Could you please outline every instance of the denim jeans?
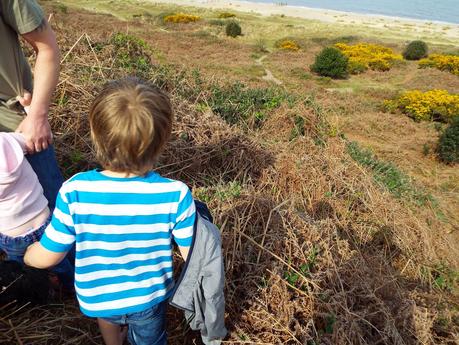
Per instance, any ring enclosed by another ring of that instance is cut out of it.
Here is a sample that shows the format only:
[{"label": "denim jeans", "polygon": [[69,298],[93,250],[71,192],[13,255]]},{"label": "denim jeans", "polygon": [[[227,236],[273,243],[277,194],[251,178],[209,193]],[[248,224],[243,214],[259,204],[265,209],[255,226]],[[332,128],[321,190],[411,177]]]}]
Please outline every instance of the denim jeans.
[{"label": "denim jeans", "polygon": [[[35,242],[39,241],[49,221],[48,221],[38,229],[28,235],[21,237],[11,237],[0,233],[0,250],[5,252],[8,260],[14,260],[24,265],[24,255],[27,248],[29,246]],[[57,265],[52,268],[51,271],[57,274],[64,288],[71,290],[74,288],[74,265],[67,256]]]},{"label": "denim jeans", "polygon": [[40,183],[43,188],[45,197],[47,198],[51,212],[54,211],[57,194],[64,181],[57,163],[53,146],[49,146],[49,149],[30,155],[26,155],[26,157],[38,177]]},{"label": "denim jeans", "polygon": [[128,340],[131,345],[167,345],[166,322],[166,302],[162,302],[142,312],[132,313],[124,315],[105,318],[101,318],[108,322],[119,325],[128,325]]}]

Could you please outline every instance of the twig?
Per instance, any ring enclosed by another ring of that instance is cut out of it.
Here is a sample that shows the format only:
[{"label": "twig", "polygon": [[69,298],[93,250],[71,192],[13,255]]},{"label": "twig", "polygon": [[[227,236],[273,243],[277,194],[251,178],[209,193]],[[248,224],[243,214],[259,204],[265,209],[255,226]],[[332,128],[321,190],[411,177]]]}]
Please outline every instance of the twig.
[{"label": "twig", "polygon": [[9,320],[9,323],[12,328],[16,339],[19,345],[24,345],[24,344],[17,333],[13,325],[11,320]]},{"label": "twig", "polygon": [[81,40],[84,36],[85,38],[86,33],[83,33],[73,45],[70,49],[65,55],[61,61],[60,64],[61,64],[65,61],[68,56],[73,50]]},{"label": "twig", "polygon": [[[277,211],[280,208],[288,202],[290,201],[290,199],[286,199],[288,200],[285,200],[277,206],[270,211],[266,225],[264,229],[263,235],[262,237],[261,244],[260,244],[263,248],[265,240],[265,239],[269,226],[272,216],[273,212]],[[258,265],[261,257],[261,255],[262,251],[259,251],[257,258],[257,263]]]},{"label": "twig", "polygon": [[307,283],[307,287],[310,293],[310,289],[309,284],[313,286],[315,288],[319,290],[320,289],[318,285],[305,277],[302,273],[297,270],[290,264],[274,253],[266,248],[265,248],[258,243],[251,237],[241,231],[237,229],[236,229],[240,234],[251,242],[255,245],[261,249],[265,251],[285,265],[294,272],[303,280]]},{"label": "twig", "polygon": [[99,72],[101,75],[101,77],[105,79],[105,76],[103,72],[101,64],[95,51],[94,50],[90,40],[89,36],[85,33],[86,40],[90,48],[93,53],[98,65],[99,71]]}]

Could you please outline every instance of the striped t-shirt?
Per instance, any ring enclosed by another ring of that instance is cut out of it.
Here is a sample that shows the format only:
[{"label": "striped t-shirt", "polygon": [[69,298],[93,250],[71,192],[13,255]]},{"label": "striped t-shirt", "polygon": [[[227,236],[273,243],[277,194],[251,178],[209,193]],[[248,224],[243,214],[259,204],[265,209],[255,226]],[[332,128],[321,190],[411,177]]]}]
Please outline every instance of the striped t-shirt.
[{"label": "striped t-shirt", "polygon": [[41,244],[47,249],[54,252],[67,252],[76,241],[75,280],[75,287],[81,310],[85,315],[93,317],[108,317],[143,311],[152,306],[168,298],[173,285],[172,270],[172,237],[179,246],[187,247],[191,245],[195,216],[195,205],[188,187],[182,182],[164,178],[154,172],[142,177],[122,178],[110,177],[97,170],[76,174],[63,185],[58,195],[52,219],[41,240]]}]

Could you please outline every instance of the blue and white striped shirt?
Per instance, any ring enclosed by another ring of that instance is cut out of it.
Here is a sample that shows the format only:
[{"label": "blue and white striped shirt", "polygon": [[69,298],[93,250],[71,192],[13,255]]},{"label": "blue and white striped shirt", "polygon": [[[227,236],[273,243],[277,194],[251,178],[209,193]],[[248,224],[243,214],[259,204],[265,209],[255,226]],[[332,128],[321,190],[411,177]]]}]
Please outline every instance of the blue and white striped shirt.
[{"label": "blue and white striped shirt", "polygon": [[173,285],[172,270],[172,237],[179,246],[187,247],[191,245],[195,218],[195,205],[188,187],[182,182],[164,178],[153,171],[146,176],[127,178],[109,177],[96,170],[77,174],[64,183],[58,195],[52,219],[41,240],[41,244],[47,249],[54,252],[66,252],[76,243],[75,278],[75,287],[81,310],[85,315],[93,317],[109,317],[142,311],[166,299]]}]

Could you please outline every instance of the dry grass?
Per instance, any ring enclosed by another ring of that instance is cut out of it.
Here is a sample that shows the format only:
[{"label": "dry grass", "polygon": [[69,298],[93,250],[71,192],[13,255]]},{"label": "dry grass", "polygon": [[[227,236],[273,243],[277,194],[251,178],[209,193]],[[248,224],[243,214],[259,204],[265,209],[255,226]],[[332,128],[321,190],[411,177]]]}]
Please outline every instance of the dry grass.
[{"label": "dry grass", "polygon": [[[215,82],[208,71],[200,86],[190,75],[175,82],[170,78],[181,74],[183,68],[174,66],[165,75],[158,66],[149,75],[152,81],[164,85],[171,95],[176,111],[176,124],[173,138],[162,159],[159,170],[162,174],[183,180],[194,187],[194,194],[206,199],[222,232],[226,269],[227,325],[230,331],[226,344],[457,344],[459,331],[459,301],[456,294],[436,286],[435,279],[443,272],[435,265],[440,262],[454,263],[453,255],[444,255],[449,249],[440,229],[443,225],[429,207],[419,208],[410,207],[375,185],[370,174],[350,160],[341,139],[328,136],[324,115],[331,115],[326,103],[323,111],[314,99],[288,107],[284,104],[272,112],[260,130],[251,130],[230,126],[204,106],[210,96],[206,85]],[[98,88],[108,79],[126,74],[117,67],[114,46],[95,44],[109,41],[111,28],[129,26],[111,17],[73,12],[71,16],[56,16],[54,23],[65,58],[51,118],[61,165],[67,174],[94,166],[88,132],[87,109]],[[67,300],[62,304],[36,308],[11,306],[0,309],[0,344],[102,344],[95,322],[80,315],[73,301]],[[170,344],[198,344],[197,336],[182,327],[180,312],[169,310]],[[156,63],[158,54],[175,55],[166,49],[172,38],[157,32],[151,40],[157,42],[151,60]],[[297,113],[304,118],[303,133],[292,140],[291,135]],[[193,57],[193,47],[189,42],[177,41],[184,55],[187,46]],[[200,91],[189,95],[190,89]],[[85,32],[80,31],[84,21]]]}]

